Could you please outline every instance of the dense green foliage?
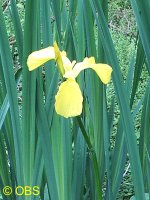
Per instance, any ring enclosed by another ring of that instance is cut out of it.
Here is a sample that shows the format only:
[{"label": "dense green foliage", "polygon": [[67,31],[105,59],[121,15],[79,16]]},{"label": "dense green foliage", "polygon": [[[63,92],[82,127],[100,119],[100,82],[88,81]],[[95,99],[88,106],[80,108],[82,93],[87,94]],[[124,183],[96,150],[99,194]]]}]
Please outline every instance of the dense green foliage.
[{"label": "dense green foliage", "polygon": [[[145,192],[148,199],[150,191],[150,162],[149,158],[150,150],[150,113],[150,88],[149,83],[150,61],[149,48],[150,42],[149,35],[150,31],[149,14],[150,5],[148,1],[136,0],[125,1],[119,0],[100,0],[56,0],[31,0],[6,1],[2,0],[0,6],[0,125],[0,198],[16,200],[18,196],[15,192],[16,186],[39,186],[41,195],[23,195],[18,199],[25,200],[95,200],[106,199],[111,200],[120,199],[130,199],[131,196],[136,195],[131,199],[144,200]],[[34,51],[52,45],[55,40],[58,44],[61,50],[65,50],[70,59],[80,61],[87,57],[94,56],[97,62],[107,63],[113,67],[112,81],[105,87],[93,72],[87,70],[79,76],[78,81],[84,95],[84,107],[82,115],[78,118],[66,119],[57,115],[54,108],[55,95],[58,89],[61,79],[55,67],[55,63],[51,61],[45,64],[44,69],[40,68],[29,73],[26,62],[28,55]],[[10,196],[6,196],[3,190],[4,186],[11,186],[13,191]]]}]

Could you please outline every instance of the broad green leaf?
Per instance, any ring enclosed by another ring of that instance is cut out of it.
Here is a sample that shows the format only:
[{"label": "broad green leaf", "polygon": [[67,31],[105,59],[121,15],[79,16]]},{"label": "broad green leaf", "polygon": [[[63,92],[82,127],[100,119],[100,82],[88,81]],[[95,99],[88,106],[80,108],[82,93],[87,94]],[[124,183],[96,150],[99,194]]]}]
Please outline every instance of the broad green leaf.
[{"label": "broad green leaf", "polygon": [[[123,81],[117,59],[115,50],[111,38],[106,22],[100,3],[94,0],[90,0],[91,6],[98,28],[102,43],[104,48],[105,54],[109,63],[113,68],[113,73],[112,78],[113,76],[113,82],[115,89],[122,118],[123,127],[125,132],[127,144],[127,149],[128,149],[131,166],[132,174],[135,190],[136,196],[139,200],[142,199],[144,200],[144,187],[141,166],[136,140],[132,116],[131,116],[129,104],[127,98],[125,94],[125,89],[123,83]],[[98,15],[96,15],[96,14],[96,9],[97,7]]]},{"label": "broad green leaf", "polygon": [[150,50],[150,39],[149,35],[150,29],[150,24],[149,19],[150,15],[149,10],[150,8],[150,4],[148,0],[143,1],[141,0],[130,0],[132,8],[133,9],[136,20],[138,27],[139,32],[142,43],[144,49],[148,64],[148,70],[150,74],[150,53],[149,48]]},{"label": "broad green leaf", "polygon": [[12,125],[13,132],[13,136],[15,147],[16,170],[17,177],[17,181],[19,185],[22,185],[23,183],[23,176],[22,157],[21,150],[22,148],[21,131],[19,115],[18,103],[17,96],[16,84],[13,69],[13,64],[10,49],[7,35],[2,9],[0,6],[0,19],[1,17],[0,24],[0,36],[1,34],[0,41],[0,53],[2,64],[5,82],[8,95],[8,97],[10,108],[11,121]]}]

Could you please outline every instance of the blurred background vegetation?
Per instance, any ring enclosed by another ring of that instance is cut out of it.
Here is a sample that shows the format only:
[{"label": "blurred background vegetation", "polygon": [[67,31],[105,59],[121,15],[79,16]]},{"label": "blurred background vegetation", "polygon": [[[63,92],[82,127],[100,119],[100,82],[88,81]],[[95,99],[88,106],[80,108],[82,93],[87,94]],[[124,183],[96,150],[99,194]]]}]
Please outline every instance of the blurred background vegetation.
[{"label": "blurred background vegetation", "polygon": [[[139,32],[137,29],[137,25],[130,2],[127,0],[108,0],[108,25],[113,41],[117,54],[124,82],[125,83],[131,66],[135,63]],[[140,77],[138,81],[138,87],[134,98],[133,105],[133,109],[138,109],[135,115],[134,122],[135,130],[137,139],[137,143],[139,143],[139,140],[141,128],[140,123],[141,125],[142,106],[140,105],[136,107],[142,98],[145,93],[148,79],[149,75],[145,63],[141,72]],[[15,34],[14,25],[12,21],[12,14],[10,6],[8,1],[2,0],[2,4],[8,36],[11,49],[12,57],[14,65],[14,72],[16,72],[21,68],[20,59],[19,61],[18,51]],[[112,105],[112,101],[114,101],[113,112],[114,117],[112,126],[112,130],[110,140],[110,152],[113,151],[115,145],[120,115],[120,111],[116,97],[116,93],[114,88],[113,81],[107,86],[107,97],[108,109],[111,113]],[[130,199],[130,197],[134,195],[134,188],[131,174],[130,163],[129,158],[127,153],[127,157],[121,185],[118,193],[116,199]],[[17,0],[16,3],[22,28],[24,27],[25,17],[25,0]],[[20,107],[20,116],[22,116],[22,112],[21,108],[22,102],[22,82],[21,80],[17,86],[19,109]],[[103,187],[104,191],[107,187],[107,175],[104,179]],[[52,15],[50,19],[51,23],[55,23],[56,17]],[[98,27],[96,26],[94,31],[98,32]],[[95,200],[94,199],[86,198],[86,195],[83,199]],[[96,41],[98,44],[98,33],[97,35]],[[69,4],[67,8],[69,9]],[[68,4],[68,1],[65,2]],[[88,188],[84,188],[85,190]]]}]

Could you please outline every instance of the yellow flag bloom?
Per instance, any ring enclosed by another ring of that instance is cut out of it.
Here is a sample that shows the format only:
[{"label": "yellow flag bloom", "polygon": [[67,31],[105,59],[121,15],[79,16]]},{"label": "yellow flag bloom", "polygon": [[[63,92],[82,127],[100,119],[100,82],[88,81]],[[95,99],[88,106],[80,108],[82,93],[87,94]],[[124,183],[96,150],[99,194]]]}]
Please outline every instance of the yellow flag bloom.
[{"label": "yellow flag bloom", "polygon": [[112,70],[112,69],[109,65],[105,64],[99,64],[101,63],[96,64],[95,61],[94,57],[86,58],[82,62],[76,63],[76,61],[71,62],[68,58],[65,51],[60,52],[58,47],[56,43],[54,43],[54,47],[50,47],[31,53],[28,58],[27,63],[28,66],[30,71],[42,65],[46,62],[52,59],[55,59],[61,74],[66,80],[60,85],[57,93],[55,97],[55,109],[57,113],[58,114],[66,118],[80,115],[82,111],[82,105],[83,99],[81,91],[79,86],[75,79],[79,74],[81,71],[90,68],[94,70],[104,84],[106,84],[110,81]]}]

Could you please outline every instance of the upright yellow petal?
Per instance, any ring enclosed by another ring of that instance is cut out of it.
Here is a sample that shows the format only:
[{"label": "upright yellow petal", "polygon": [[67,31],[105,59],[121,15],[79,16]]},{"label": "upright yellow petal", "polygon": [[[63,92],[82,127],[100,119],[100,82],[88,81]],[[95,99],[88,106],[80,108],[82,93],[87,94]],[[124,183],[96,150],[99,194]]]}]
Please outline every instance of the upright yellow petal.
[{"label": "upright yellow petal", "polygon": [[110,81],[112,70],[112,69],[109,65],[105,64],[95,64],[90,67],[97,73],[97,74],[103,83],[106,84]]},{"label": "upright yellow petal", "polygon": [[[62,57],[65,56],[66,57],[67,56],[66,51],[61,51],[61,55]],[[55,43],[54,42],[54,44],[55,44]],[[57,43],[56,42],[56,44],[57,44]]]},{"label": "upright yellow petal", "polygon": [[61,52],[58,47],[57,43],[55,42],[54,41],[55,56],[56,61],[59,69],[62,75],[64,75],[65,72],[72,70],[73,67],[76,62],[75,61],[71,62],[67,56],[66,52],[64,51]]},{"label": "upright yellow petal", "polygon": [[79,86],[75,80],[73,80],[67,79],[66,81],[61,84],[57,93],[55,97],[55,109],[58,114],[66,118],[70,117],[74,117],[80,115],[82,111],[82,105],[83,99],[81,91],[79,87]]},{"label": "upright yellow petal", "polygon": [[28,56],[27,63],[29,70],[29,71],[33,70],[42,65],[48,61],[52,59],[55,59],[54,47],[48,47],[43,49],[42,49],[38,51],[36,51],[32,53]]},{"label": "upright yellow petal", "polygon": [[62,56],[62,60],[65,71],[66,72],[72,70],[72,66],[73,68],[71,61],[69,60],[70,59],[65,56]]},{"label": "upright yellow petal", "polygon": [[62,55],[66,54],[65,55],[67,54],[63,51],[62,53],[61,53],[58,46],[56,42],[54,42],[54,49],[56,62],[60,73],[62,76],[64,75],[65,71],[63,64]]}]

